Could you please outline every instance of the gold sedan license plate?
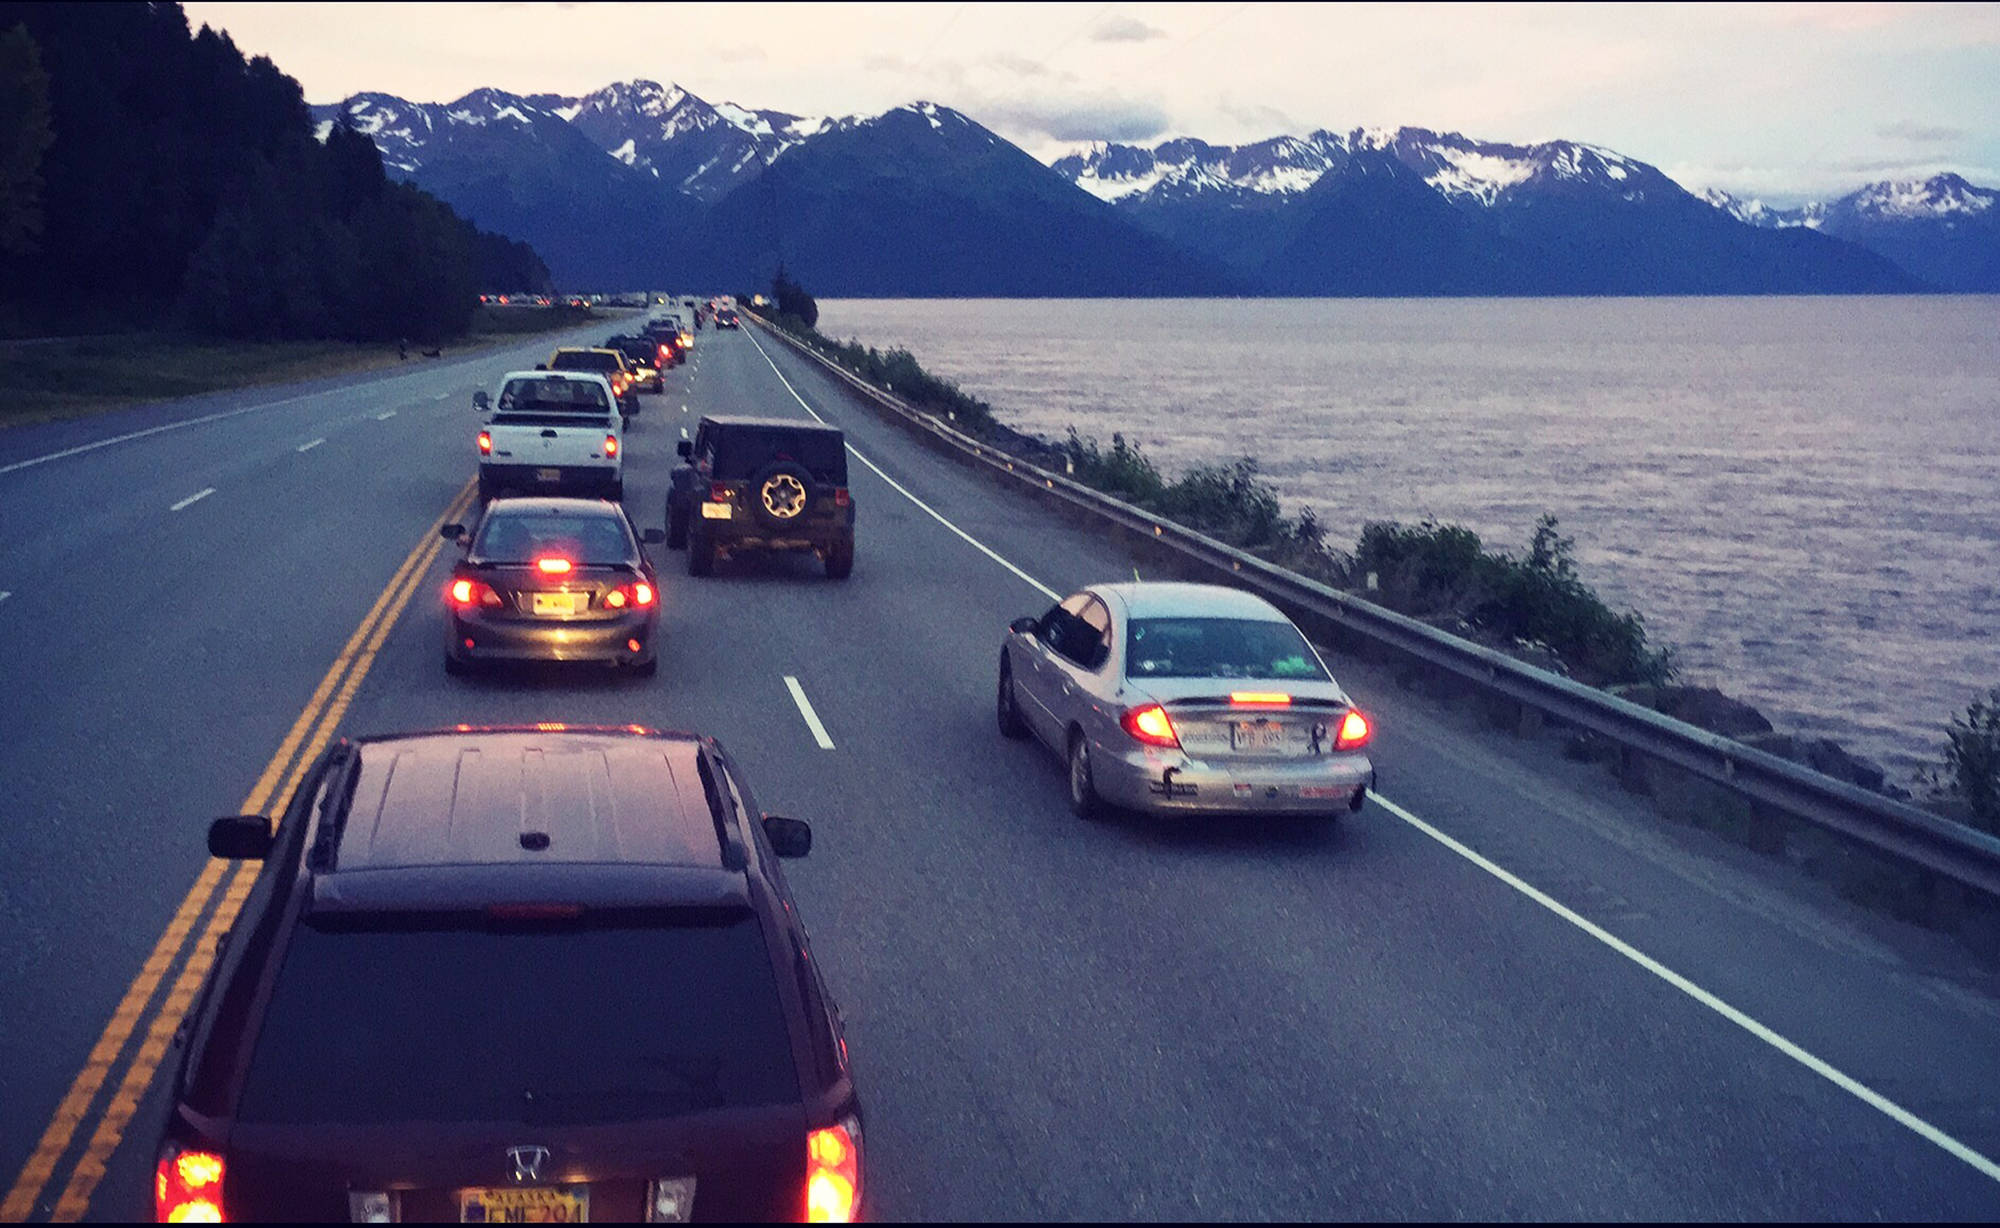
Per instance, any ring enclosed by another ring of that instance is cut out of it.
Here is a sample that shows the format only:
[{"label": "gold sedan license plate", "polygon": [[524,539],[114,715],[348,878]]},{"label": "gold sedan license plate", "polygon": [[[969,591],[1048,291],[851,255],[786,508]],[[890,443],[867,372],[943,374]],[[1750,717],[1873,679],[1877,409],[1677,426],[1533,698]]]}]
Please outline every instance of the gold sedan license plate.
[{"label": "gold sedan license plate", "polygon": [[577,613],[579,600],[585,595],[569,592],[535,592],[532,596],[533,600],[532,605],[533,613],[537,615],[569,615]]},{"label": "gold sedan license plate", "polygon": [[577,1184],[556,1187],[480,1188],[459,1191],[459,1219],[461,1223],[574,1223],[589,1222],[588,1185]]},{"label": "gold sedan license plate", "polygon": [[1283,751],[1285,743],[1285,728],[1282,724],[1270,722],[1237,722],[1233,728],[1232,745],[1235,751],[1273,752]]}]

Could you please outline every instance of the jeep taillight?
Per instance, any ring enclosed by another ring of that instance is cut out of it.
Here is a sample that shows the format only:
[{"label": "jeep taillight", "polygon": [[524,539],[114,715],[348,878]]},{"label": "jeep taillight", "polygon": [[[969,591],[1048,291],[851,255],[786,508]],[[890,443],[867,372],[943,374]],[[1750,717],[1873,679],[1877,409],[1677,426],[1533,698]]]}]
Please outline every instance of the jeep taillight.
[{"label": "jeep taillight", "polygon": [[834,502],[837,507],[848,507],[851,503],[850,495],[848,489],[844,487],[839,487],[834,490],[833,494]]},{"label": "jeep taillight", "polygon": [[156,1223],[224,1223],[222,1191],[226,1165],[221,1154],[200,1150],[185,1150],[169,1142],[159,1155],[156,1170]]},{"label": "jeep taillight", "polygon": [[731,491],[729,485],[724,482],[712,482],[709,497],[711,502],[728,502],[731,497]]}]

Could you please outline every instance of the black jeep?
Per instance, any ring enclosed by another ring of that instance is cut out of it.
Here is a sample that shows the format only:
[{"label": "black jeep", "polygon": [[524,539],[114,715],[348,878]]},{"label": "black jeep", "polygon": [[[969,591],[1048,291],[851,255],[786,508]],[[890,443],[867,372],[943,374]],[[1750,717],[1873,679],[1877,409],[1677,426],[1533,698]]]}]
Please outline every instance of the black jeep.
[{"label": "black jeep", "polygon": [[829,578],[844,579],[851,573],[854,557],[854,509],[847,485],[846,451],[842,432],[835,427],[796,419],[721,416],[701,418],[693,441],[682,440],[678,450],[684,462],[673,471],[667,502],[668,545],[687,549],[690,575],[710,575],[718,555],[751,550],[810,550],[823,560]]}]

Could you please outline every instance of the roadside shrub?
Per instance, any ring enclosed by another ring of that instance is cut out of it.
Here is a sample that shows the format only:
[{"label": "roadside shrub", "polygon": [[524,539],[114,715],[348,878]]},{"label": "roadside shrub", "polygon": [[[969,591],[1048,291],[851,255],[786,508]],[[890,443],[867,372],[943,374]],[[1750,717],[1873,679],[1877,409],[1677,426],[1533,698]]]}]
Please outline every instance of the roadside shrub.
[{"label": "roadside shrub", "polygon": [[1947,792],[1966,805],[1976,826],[2000,835],[2000,687],[1996,687],[1985,698],[1974,700],[1962,715],[1951,719],[1946,731],[1945,770],[1944,784]]},{"label": "roadside shrub", "polygon": [[1135,446],[1129,445],[1122,434],[1114,433],[1110,450],[1102,450],[1094,437],[1082,437],[1072,425],[1064,443],[1059,446],[1071,475],[1083,484],[1136,505],[1149,506],[1165,487],[1165,482],[1151,461]]}]

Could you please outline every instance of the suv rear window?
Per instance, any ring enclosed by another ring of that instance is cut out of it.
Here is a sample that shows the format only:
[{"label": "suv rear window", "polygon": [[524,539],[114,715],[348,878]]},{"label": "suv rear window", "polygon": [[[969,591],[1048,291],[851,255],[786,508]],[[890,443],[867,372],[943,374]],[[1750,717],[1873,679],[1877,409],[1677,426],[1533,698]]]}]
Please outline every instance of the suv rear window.
[{"label": "suv rear window", "polygon": [[779,428],[749,429],[731,427],[715,431],[714,477],[718,480],[731,481],[747,480],[776,460],[792,461],[803,465],[817,482],[840,486],[847,485],[846,453],[842,434],[825,431],[792,431]]},{"label": "suv rear window", "polygon": [[268,1006],[237,1112],[244,1122],[279,1124],[373,1124],[407,1122],[520,1122],[531,1127],[642,1120],[712,1109],[785,1103],[801,1095],[788,1034],[760,925],[747,910],[626,916],[559,925],[512,925],[456,918],[307,919],[296,929]]},{"label": "suv rear window", "polygon": [[556,354],[549,365],[552,370],[576,370],[606,372],[622,370],[622,361],[617,354],[594,351],[564,351]]},{"label": "suv rear window", "polygon": [[508,381],[503,387],[496,406],[496,413],[570,413],[606,416],[611,410],[603,387],[594,381],[581,380],[520,378]]}]

